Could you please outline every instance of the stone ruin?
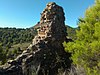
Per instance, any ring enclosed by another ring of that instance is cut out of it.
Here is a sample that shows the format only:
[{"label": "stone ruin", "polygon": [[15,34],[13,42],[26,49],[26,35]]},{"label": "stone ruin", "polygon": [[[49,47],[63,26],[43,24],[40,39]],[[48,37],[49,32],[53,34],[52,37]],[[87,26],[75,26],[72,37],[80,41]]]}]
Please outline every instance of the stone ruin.
[{"label": "stone ruin", "polygon": [[70,40],[65,37],[67,36],[65,24],[64,22],[65,20],[63,9],[62,7],[57,5],[56,3],[52,2],[51,2],[47,4],[45,9],[44,10],[41,14],[41,18],[39,23],[37,24],[38,28],[37,29],[38,33],[34,38],[31,45],[20,55],[15,59],[14,60],[10,60],[4,65],[0,66],[0,75],[58,75],[59,72],[60,74],[61,75],[66,75],[68,68],[70,68],[71,64],[71,60],[69,58],[71,54],[65,52],[62,44],[65,40],[67,42]]}]

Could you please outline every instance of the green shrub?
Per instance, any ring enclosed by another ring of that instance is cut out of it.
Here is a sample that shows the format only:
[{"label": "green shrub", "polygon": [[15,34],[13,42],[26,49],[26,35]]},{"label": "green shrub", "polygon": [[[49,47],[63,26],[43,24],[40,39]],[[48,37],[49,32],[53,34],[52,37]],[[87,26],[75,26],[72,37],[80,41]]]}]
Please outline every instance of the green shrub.
[{"label": "green shrub", "polygon": [[86,10],[85,15],[85,17],[84,18],[80,18],[79,21],[79,23],[78,24],[80,29],[78,31],[77,29],[76,36],[77,36],[76,40],[73,41],[75,42],[70,42],[68,43],[64,42],[63,44],[65,48],[66,51],[72,53],[72,55],[71,59],[73,60],[73,64],[78,65],[84,67],[85,71],[87,74],[88,75],[99,75],[100,73],[100,0],[96,0],[95,5],[94,5]]}]

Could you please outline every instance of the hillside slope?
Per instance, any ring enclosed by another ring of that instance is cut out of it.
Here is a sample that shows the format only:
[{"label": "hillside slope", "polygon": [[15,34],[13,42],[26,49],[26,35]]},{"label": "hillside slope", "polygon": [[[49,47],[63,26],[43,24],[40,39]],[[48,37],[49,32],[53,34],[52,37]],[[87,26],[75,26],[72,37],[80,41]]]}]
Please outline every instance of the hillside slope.
[{"label": "hillside slope", "polygon": [[79,28],[74,28],[67,25],[66,25],[68,37],[72,39],[76,39],[76,30]]}]

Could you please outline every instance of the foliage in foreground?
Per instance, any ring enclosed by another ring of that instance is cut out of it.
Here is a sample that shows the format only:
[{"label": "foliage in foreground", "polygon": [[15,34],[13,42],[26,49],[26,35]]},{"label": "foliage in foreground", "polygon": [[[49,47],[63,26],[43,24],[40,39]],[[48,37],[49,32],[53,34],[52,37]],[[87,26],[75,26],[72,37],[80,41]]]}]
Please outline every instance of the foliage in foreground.
[{"label": "foliage in foreground", "polygon": [[72,53],[72,55],[71,59],[73,60],[73,64],[77,65],[78,66],[84,67],[85,71],[87,75],[99,75],[100,73],[100,0],[96,0],[95,5],[91,7],[86,10],[85,16],[84,18],[80,18],[79,21],[79,23],[78,24],[80,29],[76,32],[77,39],[75,40],[73,41],[75,42],[70,42],[68,43],[64,42],[64,46],[66,51]]}]

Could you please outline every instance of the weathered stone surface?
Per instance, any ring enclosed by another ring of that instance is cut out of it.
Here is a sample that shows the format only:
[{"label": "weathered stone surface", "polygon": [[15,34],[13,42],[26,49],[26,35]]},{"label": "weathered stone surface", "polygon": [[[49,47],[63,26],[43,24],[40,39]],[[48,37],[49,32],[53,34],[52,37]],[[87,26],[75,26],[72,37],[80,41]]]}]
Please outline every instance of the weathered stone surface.
[{"label": "weathered stone surface", "polygon": [[47,4],[45,9],[44,10],[41,14],[41,18],[39,23],[38,21],[38,30],[37,28],[38,33],[34,38],[31,45],[20,55],[15,59],[13,60],[8,61],[5,65],[0,67],[0,75],[34,75],[57,75],[59,71],[59,69],[61,69],[65,72],[70,67],[71,61],[69,60],[70,54],[65,52],[62,44],[64,41],[68,41],[68,39],[66,39],[67,34],[66,31],[65,22],[64,24],[65,19],[64,15],[63,8],[59,6],[55,3],[53,2],[51,2]]}]

